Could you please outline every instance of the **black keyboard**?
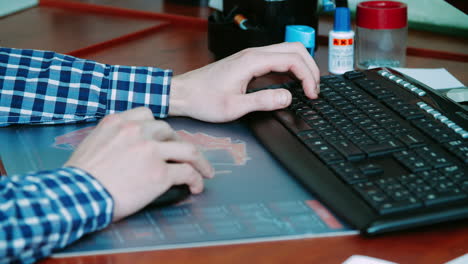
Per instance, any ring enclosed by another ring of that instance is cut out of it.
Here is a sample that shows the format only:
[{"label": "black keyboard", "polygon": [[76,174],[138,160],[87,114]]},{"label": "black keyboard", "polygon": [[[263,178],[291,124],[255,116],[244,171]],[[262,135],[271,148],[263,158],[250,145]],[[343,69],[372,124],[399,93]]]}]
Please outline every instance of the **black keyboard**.
[{"label": "black keyboard", "polygon": [[342,75],[321,77],[319,99],[310,100],[305,95],[299,82],[293,82],[266,88],[285,87],[293,94],[292,104],[286,109],[271,112],[255,113],[249,120],[249,124],[258,138],[273,154],[300,182],[338,215],[365,234],[377,234],[448,221],[468,218],[468,132],[467,111],[460,105],[437,94],[422,84],[391,69],[379,68],[371,70],[348,72]]}]

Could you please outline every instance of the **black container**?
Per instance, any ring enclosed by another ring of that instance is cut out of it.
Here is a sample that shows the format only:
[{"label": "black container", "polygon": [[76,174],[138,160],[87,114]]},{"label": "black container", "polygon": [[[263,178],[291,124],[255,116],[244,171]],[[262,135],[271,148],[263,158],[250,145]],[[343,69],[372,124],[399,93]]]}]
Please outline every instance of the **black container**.
[{"label": "black container", "polygon": [[[224,12],[215,11],[209,18],[208,31],[208,48],[214,54],[216,59],[220,59],[230,55],[248,47],[255,47],[284,42],[285,26],[293,24],[312,26],[316,31],[316,37],[318,34],[318,0],[312,0],[308,1],[302,0],[269,1],[261,0],[224,0]],[[241,29],[234,21],[234,15],[241,14],[245,16],[253,27],[246,30]]]},{"label": "black container", "polygon": [[185,5],[196,6],[200,6],[204,7],[208,6],[209,2],[209,0],[166,0],[164,1],[170,2],[176,4]]}]

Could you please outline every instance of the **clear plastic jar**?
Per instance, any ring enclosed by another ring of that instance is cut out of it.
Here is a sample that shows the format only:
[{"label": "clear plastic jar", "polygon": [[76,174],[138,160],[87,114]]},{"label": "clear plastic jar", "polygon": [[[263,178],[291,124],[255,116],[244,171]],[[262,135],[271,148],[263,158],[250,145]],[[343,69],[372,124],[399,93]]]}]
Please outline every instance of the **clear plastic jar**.
[{"label": "clear plastic jar", "polygon": [[356,33],[356,67],[360,69],[365,69],[377,67],[404,67],[406,63],[406,51],[408,30],[407,27],[407,7],[404,3],[393,1],[368,1],[359,3],[357,8],[356,21],[357,26]]}]

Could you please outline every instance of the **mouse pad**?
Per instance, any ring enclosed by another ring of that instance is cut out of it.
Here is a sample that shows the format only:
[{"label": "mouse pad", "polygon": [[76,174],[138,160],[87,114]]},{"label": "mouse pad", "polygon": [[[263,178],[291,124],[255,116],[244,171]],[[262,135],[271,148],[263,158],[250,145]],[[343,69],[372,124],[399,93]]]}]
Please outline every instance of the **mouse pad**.
[{"label": "mouse pad", "polygon": [[[167,120],[181,138],[197,145],[215,169],[215,179],[205,180],[205,190],[202,194],[194,195],[179,203],[160,208],[146,208],[142,211],[117,223],[112,224],[104,230],[88,235],[54,255],[58,257],[103,254],[111,253],[240,243],[349,234],[358,233],[335,216],[300,185],[255,138],[246,125],[239,121],[225,124],[211,124],[184,118],[172,118]],[[83,138],[91,132],[96,123],[86,124],[43,126],[19,126],[0,129],[0,153],[8,174],[23,173],[28,171],[54,168],[62,165]]]}]

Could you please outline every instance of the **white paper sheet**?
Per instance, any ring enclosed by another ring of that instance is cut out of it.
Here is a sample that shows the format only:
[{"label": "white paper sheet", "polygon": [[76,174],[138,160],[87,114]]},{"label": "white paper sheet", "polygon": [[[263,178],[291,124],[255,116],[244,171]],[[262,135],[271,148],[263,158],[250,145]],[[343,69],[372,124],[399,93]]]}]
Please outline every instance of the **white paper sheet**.
[{"label": "white paper sheet", "polygon": [[415,79],[434,89],[443,89],[460,88],[465,86],[444,68],[392,68]]},{"label": "white paper sheet", "polygon": [[350,257],[344,262],[341,264],[397,264],[397,263],[384,260],[367,256],[359,255],[354,255]]},{"label": "white paper sheet", "polygon": [[465,254],[457,258],[446,263],[444,264],[464,264],[468,263],[468,253],[466,254]]}]

